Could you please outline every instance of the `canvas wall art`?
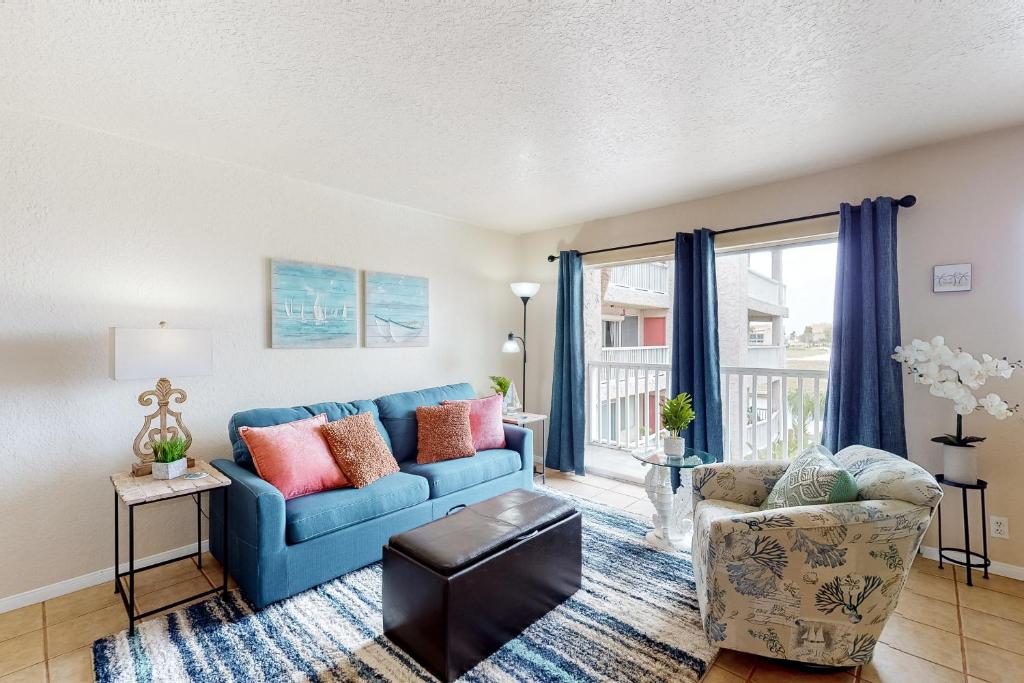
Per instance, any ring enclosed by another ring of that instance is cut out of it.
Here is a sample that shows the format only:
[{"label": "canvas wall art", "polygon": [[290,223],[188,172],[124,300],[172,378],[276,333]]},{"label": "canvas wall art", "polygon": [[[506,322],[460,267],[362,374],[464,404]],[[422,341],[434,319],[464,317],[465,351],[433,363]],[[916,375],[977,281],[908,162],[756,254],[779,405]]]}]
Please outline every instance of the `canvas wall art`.
[{"label": "canvas wall art", "polygon": [[390,348],[427,346],[429,342],[429,291],[428,278],[369,271],[365,272],[364,302],[364,334],[365,346],[373,348]]},{"label": "canvas wall art", "polygon": [[958,264],[936,265],[933,270],[933,292],[941,292],[971,291],[972,286],[972,267],[970,263]]},{"label": "canvas wall art", "polygon": [[355,269],[282,260],[271,260],[271,347],[276,348],[326,348],[355,347],[357,342],[357,275]]}]

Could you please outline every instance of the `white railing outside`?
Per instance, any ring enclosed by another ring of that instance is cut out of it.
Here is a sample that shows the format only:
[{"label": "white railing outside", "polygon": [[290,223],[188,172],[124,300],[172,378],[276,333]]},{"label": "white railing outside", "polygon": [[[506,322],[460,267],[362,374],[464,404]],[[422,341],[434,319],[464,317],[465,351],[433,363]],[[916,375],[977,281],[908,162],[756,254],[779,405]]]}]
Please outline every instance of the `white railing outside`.
[{"label": "white railing outside", "polygon": [[[791,459],[807,446],[820,442],[828,371],[746,367],[722,367],[723,441],[725,461]],[[660,402],[670,391],[670,363],[631,363],[599,361],[587,364],[587,434],[589,443],[626,450],[661,446]]]},{"label": "white railing outside", "polygon": [[668,264],[659,262],[652,262],[648,263],[636,263],[610,267],[610,284],[626,287],[633,289],[664,294],[668,293]]},{"label": "white railing outside", "polygon": [[723,417],[723,441],[725,460],[772,460],[793,458],[807,446],[820,441],[823,423],[825,393],[827,386],[827,371],[744,367],[721,367]]},{"label": "white railing outside", "polygon": [[670,362],[668,346],[646,346],[644,347],[606,347],[601,350],[600,361],[605,362],[631,364],[666,364]]},{"label": "white railing outside", "polygon": [[588,363],[586,380],[588,442],[630,451],[648,445],[659,446],[661,435],[660,400],[668,394],[670,364],[599,362]]},{"label": "white railing outside", "polygon": [[786,301],[786,292],[785,285],[778,281],[752,270],[748,270],[748,295],[757,300],[776,305],[785,305]]}]

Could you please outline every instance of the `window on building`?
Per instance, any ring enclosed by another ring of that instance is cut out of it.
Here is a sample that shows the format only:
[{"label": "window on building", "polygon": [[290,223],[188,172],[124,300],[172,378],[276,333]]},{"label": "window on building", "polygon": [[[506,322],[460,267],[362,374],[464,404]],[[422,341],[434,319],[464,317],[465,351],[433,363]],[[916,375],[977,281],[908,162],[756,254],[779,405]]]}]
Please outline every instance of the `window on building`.
[{"label": "window on building", "polygon": [[621,320],[603,320],[603,344],[604,348],[627,347],[634,347],[639,346],[639,317],[634,315],[624,315]]}]

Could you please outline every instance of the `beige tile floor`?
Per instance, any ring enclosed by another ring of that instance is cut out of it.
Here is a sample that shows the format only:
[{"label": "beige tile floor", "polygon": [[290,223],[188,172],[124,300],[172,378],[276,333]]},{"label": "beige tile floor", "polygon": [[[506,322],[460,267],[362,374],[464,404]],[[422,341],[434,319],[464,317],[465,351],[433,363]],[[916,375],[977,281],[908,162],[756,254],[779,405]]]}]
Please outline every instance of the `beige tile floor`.
[{"label": "beige tile floor", "polygon": [[[963,683],[1024,681],[1024,582],[994,576],[987,581],[977,578],[975,587],[966,587],[964,574],[947,566],[941,571],[934,562],[919,558],[870,666],[824,673],[723,649],[703,683],[762,683],[789,681],[892,683]],[[91,641],[122,630],[128,626],[122,605],[107,583],[0,615],[0,683],[92,681]],[[142,574],[137,581],[137,604],[144,610],[220,583],[220,566],[207,554],[202,573],[191,558]],[[547,485],[648,518],[653,510],[641,486],[591,476],[581,477],[548,472]]]}]

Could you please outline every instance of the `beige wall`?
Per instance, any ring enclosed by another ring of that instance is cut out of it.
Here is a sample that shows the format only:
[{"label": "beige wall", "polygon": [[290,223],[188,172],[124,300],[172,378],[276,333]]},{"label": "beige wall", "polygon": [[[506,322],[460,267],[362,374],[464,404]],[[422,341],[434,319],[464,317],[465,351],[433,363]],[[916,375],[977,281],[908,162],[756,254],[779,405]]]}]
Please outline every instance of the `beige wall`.
[{"label": "beige wall", "polygon": [[[230,415],[239,409],[375,397],[383,393],[465,380],[486,391],[490,374],[518,375],[519,357],[499,353],[507,329],[517,328],[521,306],[506,284],[515,279],[517,238],[416,211],[241,167],[171,152],[49,121],[0,112],[0,463],[4,483],[0,506],[0,598],[112,566],[112,497],[108,475],[129,466],[132,441],[145,413],[135,400],[148,382],[115,382],[108,378],[108,326],[153,326],[163,318],[175,325],[211,328],[214,342],[213,376],[179,380],[190,394],[183,411],[195,437],[193,454],[206,459],[229,456],[226,426]],[[274,350],[268,348],[268,260],[274,257],[422,275],[430,278],[432,340],[428,348],[395,350],[363,349]],[[143,556],[191,542],[194,517],[185,501],[155,505],[140,511],[139,554]]]},{"label": "beige wall", "polygon": [[[566,247],[584,250],[671,237],[677,231],[703,226],[724,228],[826,210],[842,202],[880,195],[917,194],[918,206],[900,212],[899,251],[902,327],[905,340],[939,334],[973,352],[1024,358],[1024,286],[1020,275],[1024,258],[1024,126],[917,149],[849,167],[708,198],[528,235],[522,240],[522,277],[545,283],[538,297],[530,306],[533,358],[530,402],[535,406],[549,406],[557,264],[548,264],[544,257]],[[1024,566],[1024,509],[1019,500],[1024,486],[1024,422],[1020,416],[999,423],[982,413],[965,421],[969,432],[990,437],[981,447],[981,476],[992,482],[988,499],[990,514],[1009,517],[1010,540],[991,539],[990,551],[994,560]],[[941,460],[940,449],[928,438],[954,428],[950,404],[930,396],[924,387],[905,385],[908,440],[911,458],[937,473]],[[934,264],[972,262],[975,285],[971,293],[934,294],[931,290],[931,269]],[[1024,401],[1024,375],[1023,371],[1009,381],[994,383],[991,388],[1013,402]],[[951,489],[945,517],[953,544],[958,542],[959,491]],[[718,244],[729,246],[739,237],[769,239],[786,233],[767,230],[732,234]],[[804,233],[835,231],[835,218],[797,226]],[[637,251],[645,255],[670,252],[670,246]],[[935,546],[934,529],[926,544]],[[604,258],[622,258],[614,252]]]}]

